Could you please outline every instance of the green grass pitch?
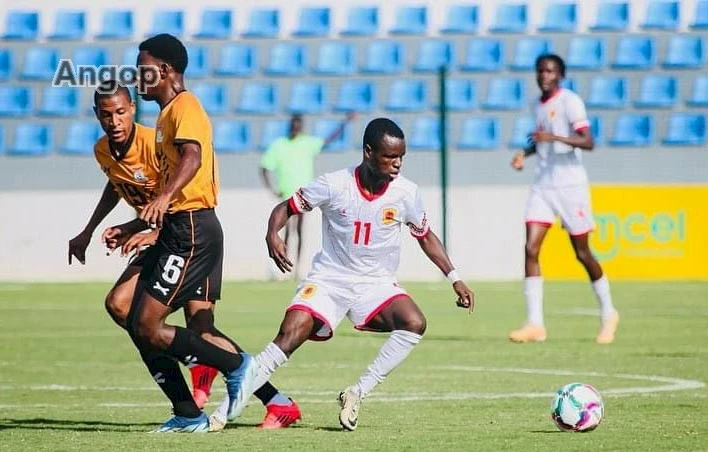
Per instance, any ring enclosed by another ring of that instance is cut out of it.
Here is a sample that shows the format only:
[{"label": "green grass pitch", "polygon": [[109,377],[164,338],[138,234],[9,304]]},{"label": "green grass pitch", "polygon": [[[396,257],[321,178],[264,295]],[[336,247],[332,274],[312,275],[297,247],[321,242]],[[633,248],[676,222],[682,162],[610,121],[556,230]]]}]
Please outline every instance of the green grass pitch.
[{"label": "green grass pitch", "polygon": [[[103,310],[103,299],[111,284],[0,284],[0,451],[110,450],[143,451],[220,450],[408,450],[412,451],[587,450],[708,450],[708,356],[708,283],[613,283],[613,295],[622,318],[616,343],[601,347],[592,342],[598,326],[594,296],[588,283],[547,283],[545,304],[548,338],[544,344],[510,344],[505,336],[524,319],[521,283],[474,283],[478,307],[472,316],[454,306],[454,295],[447,284],[406,284],[429,318],[427,335],[405,363],[363,403],[357,432],[341,432],[338,422],[337,392],[354,382],[376,353],[385,336],[354,331],[346,319],[328,343],[306,343],[274,377],[273,382],[300,403],[305,419],[287,430],[263,431],[254,428],[265,412],[255,397],[238,422],[221,433],[202,435],[150,435],[145,433],[170,416],[169,405],[144,368],[126,335],[113,324]],[[250,351],[258,352],[273,338],[295,285],[291,283],[226,283],[217,312],[217,325]],[[550,419],[551,392],[572,380],[594,384],[604,397],[606,417],[596,432],[580,434],[558,432]],[[222,398],[223,382],[217,381],[208,412]],[[172,321],[181,323],[181,312]]]}]

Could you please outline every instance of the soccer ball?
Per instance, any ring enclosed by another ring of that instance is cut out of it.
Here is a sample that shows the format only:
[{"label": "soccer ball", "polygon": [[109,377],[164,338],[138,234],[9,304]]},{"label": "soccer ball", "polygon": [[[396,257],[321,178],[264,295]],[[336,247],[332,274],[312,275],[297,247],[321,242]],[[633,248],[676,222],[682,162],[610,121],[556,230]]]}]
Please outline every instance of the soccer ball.
[{"label": "soccer ball", "polygon": [[558,389],[552,401],[551,408],[551,416],[556,426],[562,431],[585,432],[592,431],[599,425],[603,418],[604,414],[604,407],[601,397],[595,388],[590,385],[581,383],[570,383]]}]

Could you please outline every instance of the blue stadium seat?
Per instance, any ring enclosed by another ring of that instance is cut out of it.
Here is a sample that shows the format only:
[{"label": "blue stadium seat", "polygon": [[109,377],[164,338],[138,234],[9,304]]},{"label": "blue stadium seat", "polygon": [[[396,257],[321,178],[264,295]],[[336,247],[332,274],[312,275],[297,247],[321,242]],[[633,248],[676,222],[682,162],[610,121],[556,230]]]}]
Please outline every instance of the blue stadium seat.
[{"label": "blue stadium seat", "polygon": [[383,41],[375,40],[368,45],[366,52],[366,58],[364,64],[360,69],[361,72],[375,74],[397,74],[401,72],[404,59],[404,48],[398,41]]},{"label": "blue stadium seat", "polygon": [[347,21],[345,26],[340,33],[343,36],[372,36],[377,34],[379,28],[378,19],[378,8],[374,7],[356,7],[356,6],[349,9],[347,16]]},{"label": "blue stadium seat", "polygon": [[148,101],[144,100],[140,97],[138,97],[137,104],[137,108],[140,113],[141,118],[146,117],[150,117],[157,116],[160,112],[160,108],[157,102],[153,101]]},{"label": "blue stadium seat", "polygon": [[305,81],[304,83],[299,81],[293,83],[291,87],[291,93],[289,102],[287,108],[290,113],[314,114],[323,112],[327,104],[327,93],[322,83]]},{"label": "blue stadium seat", "polygon": [[278,90],[275,84],[264,82],[248,82],[243,86],[239,103],[236,109],[237,113],[258,114],[274,114],[278,105]]},{"label": "blue stadium seat", "polygon": [[136,64],[139,53],[139,47],[136,45],[129,45],[124,49],[121,61],[121,64],[131,66],[135,66]]},{"label": "blue stadium seat", "polygon": [[676,102],[678,94],[678,87],[676,79],[674,77],[662,75],[646,75],[641,81],[639,95],[635,105],[638,108],[661,108],[672,107]]},{"label": "blue stadium seat", "polygon": [[232,14],[231,10],[225,9],[206,9],[201,12],[200,23],[198,32],[193,35],[194,38],[201,39],[231,39],[233,29],[232,18]]},{"label": "blue stadium seat", "polygon": [[48,154],[51,150],[52,146],[52,138],[53,130],[51,125],[32,122],[19,124],[15,129],[14,143],[8,150],[8,155],[25,156],[40,156]]},{"label": "blue stadium seat", "polygon": [[4,48],[0,48],[0,81],[5,81],[10,78],[13,72],[13,53],[10,49]]},{"label": "blue stadium seat", "polygon": [[127,40],[132,39],[134,32],[134,28],[133,15],[132,11],[126,10],[108,9],[103,11],[101,30],[97,36],[95,37],[100,39],[123,40]]},{"label": "blue stadium seat", "polygon": [[702,75],[694,78],[691,90],[691,97],[686,100],[686,104],[691,107],[701,107],[705,108],[708,107],[708,76]]},{"label": "blue stadium seat", "polygon": [[289,135],[289,129],[290,125],[288,120],[269,120],[264,123],[262,127],[261,140],[258,146],[260,150],[266,150],[275,140]]},{"label": "blue stadium seat", "polygon": [[693,22],[692,22],[690,27],[695,30],[703,30],[708,29],[708,0],[697,0],[696,5]]},{"label": "blue stadium seat", "polygon": [[592,79],[590,83],[590,88],[586,104],[590,108],[625,108],[627,101],[627,83],[626,78],[614,76],[597,76]]},{"label": "blue stadium seat", "polygon": [[468,72],[494,72],[502,70],[504,62],[504,45],[500,40],[487,38],[473,38],[468,41],[464,62],[459,66],[460,70]]},{"label": "blue stadium seat", "polygon": [[599,32],[612,31],[626,31],[628,26],[629,18],[629,5],[625,2],[597,2],[597,11],[594,25],[590,27],[590,30]]},{"label": "blue stadium seat", "polygon": [[569,69],[578,70],[599,70],[605,67],[606,61],[606,46],[604,38],[600,38],[588,36],[578,36],[571,38],[569,43],[566,64]]},{"label": "blue stadium seat", "polygon": [[454,47],[452,43],[448,41],[434,40],[425,40],[421,42],[413,69],[414,72],[437,72],[442,66],[449,67],[455,60],[454,51]]},{"label": "blue stadium seat", "polygon": [[264,70],[265,74],[273,76],[298,76],[304,74],[306,67],[306,54],[304,46],[299,44],[282,42],[273,45],[270,49],[269,61],[267,66]]},{"label": "blue stadium seat", "polygon": [[5,32],[1,37],[6,40],[20,40],[25,41],[37,39],[39,34],[39,14],[37,11],[15,10],[8,10],[5,19]]},{"label": "blue stadium seat", "polygon": [[300,37],[327,37],[330,33],[330,9],[325,7],[301,7],[296,28],[293,32],[293,36]]},{"label": "blue stadium seat", "polygon": [[669,118],[669,123],[666,135],[662,142],[666,145],[671,145],[688,146],[695,145],[705,145],[707,136],[706,127],[706,118],[703,114],[674,113]]},{"label": "blue stadium seat", "polygon": [[522,80],[514,78],[494,78],[489,81],[486,100],[482,106],[488,110],[517,110],[522,108],[525,103],[525,85]]},{"label": "blue stadium seat", "polygon": [[445,23],[440,30],[441,33],[446,34],[474,34],[478,32],[479,22],[479,9],[477,5],[452,5],[448,7],[446,15]]},{"label": "blue stadium seat", "polygon": [[649,0],[646,6],[644,21],[641,25],[641,28],[647,30],[676,30],[678,26],[679,16],[679,5],[677,1],[669,0]]},{"label": "blue stadium seat", "polygon": [[529,136],[536,128],[535,118],[525,115],[515,118],[512,129],[511,139],[509,143],[509,148],[516,149],[522,149],[527,147],[530,143]]},{"label": "blue stadium seat", "polygon": [[247,28],[243,35],[244,37],[259,38],[270,38],[277,37],[279,33],[279,11],[276,9],[253,9],[250,13]]},{"label": "blue stadium seat", "polygon": [[675,35],[670,37],[666,57],[662,65],[668,69],[697,69],[703,67],[705,58],[704,42],[701,36],[691,35]]},{"label": "blue stadium seat", "polygon": [[579,89],[575,79],[571,78],[565,78],[561,80],[560,85],[562,88],[575,92],[577,94]]},{"label": "blue stadium seat", "polygon": [[202,78],[208,76],[210,72],[210,56],[209,47],[201,45],[187,44],[186,47],[188,55],[188,64],[184,75],[189,78]]},{"label": "blue stadium seat", "polygon": [[535,69],[535,63],[538,56],[550,53],[551,49],[551,43],[547,39],[539,38],[521,38],[516,40],[515,49],[513,60],[509,67],[511,70],[518,71],[531,71]]},{"label": "blue stadium seat", "polygon": [[391,111],[410,112],[422,111],[426,109],[427,99],[427,91],[425,82],[421,80],[397,79],[393,81],[389,90],[389,96],[385,108]]},{"label": "blue stadium seat", "polygon": [[12,84],[4,84],[0,86],[0,117],[22,117],[31,113],[34,107],[33,102],[33,97],[31,88],[24,86],[20,86]]},{"label": "blue stadium seat", "polygon": [[614,133],[609,143],[614,146],[646,146],[652,144],[654,131],[653,117],[643,114],[625,113],[617,116],[615,123],[615,128]]},{"label": "blue stadium seat", "polygon": [[45,86],[42,93],[42,99],[40,107],[36,114],[41,116],[56,117],[69,117],[79,115],[79,89],[75,87],[64,86],[60,87]]},{"label": "blue stadium seat", "polygon": [[354,111],[363,113],[372,111],[377,107],[376,90],[375,86],[372,82],[357,80],[346,80],[341,85],[338,92],[338,97],[336,102],[333,107],[334,110],[340,112],[347,112]]},{"label": "blue stadium seat", "polygon": [[225,114],[228,109],[228,91],[226,85],[222,84],[205,82],[200,82],[202,83],[195,84],[191,91],[199,98],[206,112],[210,115],[218,115]]},{"label": "blue stadium seat", "polygon": [[547,5],[544,14],[544,19],[543,23],[538,29],[538,31],[545,32],[572,32],[576,31],[577,23],[577,7],[575,3],[551,3]]},{"label": "blue stadium seat", "polygon": [[84,11],[64,10],[60,10],[55,14],[54,30],[48,37],[49,39],[56,40],[80,40],[84,39],[86,32],[86,19]]},{"label": "blue stadium seat", "polygon": [[613,69],[631,69],[635,70],[651,68],[655,64],[654,39],[647,36],[633,35],[623,36],[619,39],[617,44],[614,62],[612,64]]},{"label": "blue stadium seat", "polygon": [[180,10],[154,10],[152,17],[152,24],[147,36],[152,36],[163,33],[168,33],[179,38],[184,34],[184,12]]},{"label": "blue stadium seat", "polygon": [[98,66],[107,65],[109,62],[108,53],[105,48],[92,46],[83,46],[75,49],[72,55],[72,62],[75,68],[80,65]]},{"label": "blue stadium seat", "polygon": [[603,144],[605,140],[604,127],[604,123],[602,118],[598,116],[592,116],[589,118],[590,122],[590,130],[594,140],[595,146]]},{"label": "blue stadium seat", "polygon": [[214,122],[214,129],[213,133],[214,139],[214,148],[217,153],[236,153],[247,152],[253,149],[251,133],[250,123],[246,121],[234,120],[218,120]]},{"label": "blue stadium seat", "polygon": [[[341,134],[333,141],[323,148],[323,152],[333,152],[346,151],[352,149],[351,138],[351,126],[346,124]],[[315,122],[314,135],[322,139],[328,138],[335,130],[341,126],[342,122],[341,120],[329,119],[320,119]]]},{"label": "blue stadium seat", "polygon": [[464,120],[462,127],[460,138],[457,144],[458,149],[463,150],[494,150],[499,148],[500,134],[500,128],[498,119],[487,117],[472,117]]},{"label": "blue stadium seat", "polygon": [[446,79],[446,102],[448,110],[453,111],[468,111],[476,108],[477,104],[476,84],[473,80],[467,79]]},{"label": "blue stadium seat", "polygon": [[354,48],[352,44],[343,42],[331,41],[326,41],[321,44],[318,50],[318,55],[316,64],[313,71],[317,74],[322,75],[349,75],[355,72],[356,67],[355,63]]},{"label": "blue stadium seat", "polygon": [[20,78],[30,80],[52,80],[59,63],[59,51],[55,48],[42,46],[40,47],[32,47],[26,50],[23,68]]},{"label": "blue stadium seat", "polygon": [[94,120],[89,120],[85,121],[72,121],[67,130],[63,145],[60,148],[60,153],[70,155],[79,155],[94,156],[93,150],[95,143],[100,139],[104,132],[99,124]]},{"label": "blue stadium seat", "polygon": [[437,117],[417,117],[414,121],[411,135],[407,140],[407,146],[412,150],[429,150],[436,151],[440,150],[441,142],[441,134],[440,119]]},{"label": "blue stadium seat", "polygon": [[396,11],[395,24],[389,33],[396,35],[425,35],[427,32],[427,8],[424,6],[399,6]]},{"label": "blue stadium seat", "polygon": [[214,71],[214,75],[219,76],[242,76],[244,77],[253,75],[257,65],[256,51],[253,46],[242,44],[234,44],[231,43],[220,46],[220,52],[219,61]]},{"label": "blue stadium seat", "polygon": [[489,29],[489,31],[497,33],[523,33],[527,31],[528,22],[527,9],[527,4],[503,4],[497,4],[494,18],[494,22]]}]

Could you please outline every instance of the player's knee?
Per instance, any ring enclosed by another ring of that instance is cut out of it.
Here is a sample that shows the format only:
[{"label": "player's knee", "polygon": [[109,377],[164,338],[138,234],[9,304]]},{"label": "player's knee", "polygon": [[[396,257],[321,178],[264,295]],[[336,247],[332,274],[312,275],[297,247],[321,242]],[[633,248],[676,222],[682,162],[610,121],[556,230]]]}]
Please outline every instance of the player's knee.
[{"label": "player's knee", "polygon": [[399,329],[411,332],[422,336],[425,332],[427,327],[427,321],[423,314],[416,314],[404,317],[399,324],[396,329]]},{"label": "player's knee", "polygon": [[540,247],[532,243],[526,243],[525,248],[525,256],[527,260],[538,261],[539,256],[540,252]]},{"label": "player's knee", "polygon": [[126,303],[122,298],[120,298],[116,292],[112,290],[106,297],[104,305],[107,312],[113,318],[115,322],[122,326],[126,326],[126,321],[128,316],[130,303]]}]

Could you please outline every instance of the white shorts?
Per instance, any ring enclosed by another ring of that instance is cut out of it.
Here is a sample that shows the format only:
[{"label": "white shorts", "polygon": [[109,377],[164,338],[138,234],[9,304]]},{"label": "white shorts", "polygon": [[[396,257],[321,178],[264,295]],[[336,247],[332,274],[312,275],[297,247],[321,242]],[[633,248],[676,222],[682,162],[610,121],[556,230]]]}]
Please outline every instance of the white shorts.
[{"label": "white shorts", "polygon": [[591,208],[589,187],[585,185],[549,188],[544,187],[532,186],[527,202],[525,218],[526,223],[537,223],[544,224],[550,227],[555,221],[556,216],[560,216],[563,227],[572,235],[583,235],[595,229],[595,225]]},{"label": "white shorts", "polygon": [[366,325],[396,299],[409,296],[407,292],[394,281],[387,279],[376,282],[356,283],[342,281],[341,277],[331,279],[319,277],[315,279],[306,279],[298,287],[295,296],[286,311],[299,310],[304,311],[323,322],[323,326],[309,339],[321,341],[328,340],[333,336],[333,332],[345,316],[351,321],[356,329],[366,331]]}]

